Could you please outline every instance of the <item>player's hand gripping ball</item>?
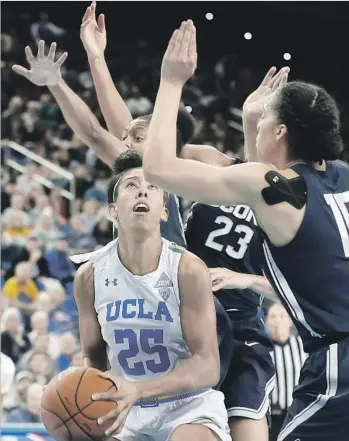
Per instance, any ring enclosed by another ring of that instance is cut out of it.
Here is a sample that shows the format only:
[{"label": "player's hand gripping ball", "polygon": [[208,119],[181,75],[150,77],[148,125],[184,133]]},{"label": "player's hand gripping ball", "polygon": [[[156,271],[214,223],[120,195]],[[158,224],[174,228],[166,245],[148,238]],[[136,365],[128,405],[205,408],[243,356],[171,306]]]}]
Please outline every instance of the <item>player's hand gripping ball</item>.
[{"label": "player's hand gripping ball", "polygon": [[104,439],[106,430],[110,428],[111,422],[104,424],[98,424],[97,420],[114,410],[117,415],[117,410],[118,404],[114,401],[92,401],[92,395],[98,393],[109,393],[114,392],[110,395],[115,395],[117,388],[115,384],[110,378],[106,378],[102,372],[93,368],[71,368],[56,376],[45,388],[41,405],[41,415],[42,421],[49,433],[54,437],[56,441],[94,441]]}]

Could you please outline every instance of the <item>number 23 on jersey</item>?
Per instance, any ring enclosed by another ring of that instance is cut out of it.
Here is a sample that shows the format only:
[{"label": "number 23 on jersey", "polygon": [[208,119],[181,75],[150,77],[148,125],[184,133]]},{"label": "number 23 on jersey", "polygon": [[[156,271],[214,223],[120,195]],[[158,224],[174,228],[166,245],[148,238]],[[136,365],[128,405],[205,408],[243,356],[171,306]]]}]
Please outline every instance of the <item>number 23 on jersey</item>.
[{"label": "number 23 on jersey", "polygon": [[[233,259],[243,259],[254,234],[253,229],[247,225],[243,224],[235,224],[231,218],[227,216],[221,215],[216,217],[215,223],[223,226],[214,230],[209,234],[205,243],[206,246],[220,252],[224,252]],[[224,212],[233,214],[238,219],[244,220],[248,222],[252,220],[253,216],[253,213],[250,207],[242,205],[228,207],[222,206],[219,208]],[[232,233],[236,233],[238,236],[238,240],[236,246],[234,247],[230,245],[225,246],[217,241],[218,238]]]}]

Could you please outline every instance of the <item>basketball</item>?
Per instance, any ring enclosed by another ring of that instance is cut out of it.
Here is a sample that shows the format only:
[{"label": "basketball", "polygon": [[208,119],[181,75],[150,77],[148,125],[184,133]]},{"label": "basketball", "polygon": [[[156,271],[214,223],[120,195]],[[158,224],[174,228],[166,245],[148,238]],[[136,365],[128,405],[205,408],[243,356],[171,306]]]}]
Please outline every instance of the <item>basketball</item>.
[{"label": "basketball", "polygon": [[99,376],[102,371],[92,368],[70,368],[56,376],[45,388],[41,404],[41,415],[42,421],[46,428],[55,439],[57,441],[86,441],[97,440],[105,438],[105,430],[111,426],[112,421],[102,425],[98,425],[97,419],[105,415],[115,408],[117,404],[112,402],[92,401],[91,396],[95,393],[102,393],[116,387],[112,381]]}]

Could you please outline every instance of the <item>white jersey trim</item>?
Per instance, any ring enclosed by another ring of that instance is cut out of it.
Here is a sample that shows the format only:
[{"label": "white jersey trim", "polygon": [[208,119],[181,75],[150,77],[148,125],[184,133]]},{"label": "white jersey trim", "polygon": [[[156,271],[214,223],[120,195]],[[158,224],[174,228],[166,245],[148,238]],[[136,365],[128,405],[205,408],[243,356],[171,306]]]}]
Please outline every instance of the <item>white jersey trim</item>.
[{"label": "white jersey trim", "polygon": [[287,304],[295,320],[302,324],[305,329],[314,337],[322,338],[323,336],[314,331],[311,327],[307,322],[305,318],[304,314],[296,298],[282,273],[281,272],[273,258],[269,248],[266,242],[264,240],[263,245],[263,249],[266,261],[271,275],[278,290],[279,295],[282,297]]}]

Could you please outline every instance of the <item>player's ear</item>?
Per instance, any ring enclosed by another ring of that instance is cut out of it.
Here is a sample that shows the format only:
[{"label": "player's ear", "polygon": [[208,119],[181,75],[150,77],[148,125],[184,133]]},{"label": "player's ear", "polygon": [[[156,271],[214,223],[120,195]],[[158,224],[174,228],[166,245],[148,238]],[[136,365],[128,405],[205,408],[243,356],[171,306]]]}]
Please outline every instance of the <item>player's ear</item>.
[{"label": "player's ear", "polygon": [[169,213],[169,212],[166,206],[164,204],[163,210],[162,208],[161,221],[166,222],[168,221]]},{"label": "player's ear", "polygon": [[286,136],[287,130],[287,126],[285,124],[281,124],[277,126],[276,133],[276,140],[278,141],[282,139],[282,138]]},{"label": "player's ear", "polygon": [[110,216],[115,219],[118,216],[117,205],[116,203],[112,203],[108,205],[108,211]]}]

